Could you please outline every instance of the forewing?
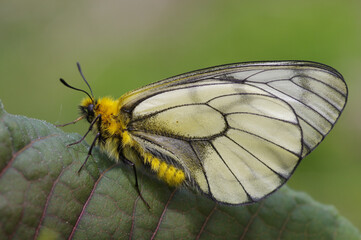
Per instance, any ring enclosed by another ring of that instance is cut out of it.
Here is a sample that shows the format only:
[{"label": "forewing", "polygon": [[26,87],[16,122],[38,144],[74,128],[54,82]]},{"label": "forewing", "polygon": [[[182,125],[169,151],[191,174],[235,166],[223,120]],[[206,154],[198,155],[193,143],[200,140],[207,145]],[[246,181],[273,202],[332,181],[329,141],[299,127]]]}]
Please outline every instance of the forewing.
[{"label": "forewing", "polygon": [[123,110],[131,114],[129,128],[134,139],[148,151],[163,158],[175,165],[184,169],[190,182],[207,195],[219,202],[237,204],[257,201],[275,190],[289,178],[302,157],[309,153],[323,138],[329,131],[339,116],[346,102],[347,89],[341,75],[328,66],[307,62],[268,62],[264,63],[251,63],[222,66],[190,73],[156,83],[123,96]]}]

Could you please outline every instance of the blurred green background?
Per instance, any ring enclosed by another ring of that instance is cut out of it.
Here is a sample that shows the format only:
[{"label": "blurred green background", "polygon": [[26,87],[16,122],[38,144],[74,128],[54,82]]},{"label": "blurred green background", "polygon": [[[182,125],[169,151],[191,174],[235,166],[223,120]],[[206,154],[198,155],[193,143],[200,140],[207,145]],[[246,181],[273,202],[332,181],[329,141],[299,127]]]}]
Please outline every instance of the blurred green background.
[{"label": "blurred green background", "polygon": [[[56,123],[64,123],[75,119],[78,113],[77,106],[84,95],[64,87],[58,80],[61,76],[72,85],[85,88],[75,65],[79,60],[96,96],[108,95],[118,97],[125,92],[161,79],[189,71],[221,64],[257,60],[310,60],[328,64],[342,73],[349,87],[349,100],[345,111],[334,129],[320,146],[302,162],[289,182],[292,188],[306,192],[318,201],[336,206],[339,211],[361,230],[361,92],[361,13],[361,1],[327,1],[315,0],[293,1],[280,0],[268,1],[178,1],[160,0],[142,1],[138,0],[106,1],[38,1],[0,1],[0,97],[9,113],[24,115]],[[65,129],[83,134],[88,125],[83,122]]]}]

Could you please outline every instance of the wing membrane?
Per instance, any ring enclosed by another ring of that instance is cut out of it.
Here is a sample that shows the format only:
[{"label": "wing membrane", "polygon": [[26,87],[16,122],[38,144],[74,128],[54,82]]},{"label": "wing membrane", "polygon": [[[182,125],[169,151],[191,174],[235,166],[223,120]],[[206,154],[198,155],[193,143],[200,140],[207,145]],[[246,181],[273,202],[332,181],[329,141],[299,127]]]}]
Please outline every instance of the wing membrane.
[{"label": "wing membrane", "polygon": [[161,81],[129,93],[120,99],[121,110],[130,114],[129,128],[134,139],[148,151],[183,169],[188,177],[189,182],[206,195],[220,202],[231,204],[241,204],[256,201],[271,193],[283,184],[291,175],[301,159],[314,149],[328,133],[337,120],[345,105],[347,97],[347,87],[342,77],[336,70],[321,64],[309,62],[294,62],[263,62],[226,65],[189,73]]}]

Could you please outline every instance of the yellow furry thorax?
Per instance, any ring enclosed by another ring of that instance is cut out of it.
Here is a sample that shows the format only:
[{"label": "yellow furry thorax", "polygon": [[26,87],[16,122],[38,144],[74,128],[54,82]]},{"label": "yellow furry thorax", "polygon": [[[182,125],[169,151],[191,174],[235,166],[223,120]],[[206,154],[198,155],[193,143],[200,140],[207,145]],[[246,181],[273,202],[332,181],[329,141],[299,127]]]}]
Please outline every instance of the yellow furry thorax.
[{"label": "yellow furry thorax", "polygon": [[109,97],[103,97],[105,98],[100,98],[96,100],[93,100],[89,98],[84,98],[81,103],[80,106],[84,107],[88,107],[90,104],[94,104],[94,112],[95,116],[99,114],[103,115],[102,116],[102,119],[105,119],[111,116],[117,115],[119,111],[118,108],[118,101],[113,99]]},{"label": "yellow furry thorax", "polygon": [[[133,140],[131,135],[127,130],[127,125],[129,120],[125,116],[121,114],[119,101],[109,97],[104,97],[94,100],[87,98],[83,99],[80,106],[86,108],[91,104],[94,104],[94,117],[101,115],[101,123],[99,127],[95,125],[95,131],[100,131],[103,136],[107,136],[107,140],[101,148],[117,161],[119,161],[118,145],[120,140],[123,148],[131,148],[136,151],[141,158],[144,164],[149,165],[152,171],[156,173],[159,178],[171,186],[179,186],[185,181],[185,173],[181,170],[171,165],[147,152],[141,147],[137,141]],[[131,162],[137,162],[129,156]]]},{"label": "yellow furry thorax", "polygon": [[97,129],[97,130],[102,132],[103,133],[107,133],[110,135],[119,134],[125,128],[125,124],[120,117],[119,114],[118,100],[114,100],[113,98],[107,97],[103,97],[105,98],[100,98],[96,100],[95,101],[89,98],[86,98],[82,101],[80,106],[87,108],[90,104],[94,104],[94,117],[98,116],[100,113],[102,122],[100,128],[102,129]]}]

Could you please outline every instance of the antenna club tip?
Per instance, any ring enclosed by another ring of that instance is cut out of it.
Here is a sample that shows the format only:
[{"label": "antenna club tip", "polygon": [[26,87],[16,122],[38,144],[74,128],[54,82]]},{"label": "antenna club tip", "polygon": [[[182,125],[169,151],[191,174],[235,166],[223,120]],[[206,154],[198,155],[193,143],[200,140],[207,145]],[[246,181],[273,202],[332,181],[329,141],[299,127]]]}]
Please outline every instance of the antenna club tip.
[{"label": "antenna club tip", "polygon": [[62,78],[59,79],[61,83],[68,87],[68,85],[64,79]]},{"label": "antenna club tip", "polygon": [[84,90],[77,88],[74,87],[69,85],[69,84],[65,82],[65,80],[61,78],[59,79],[61,83],[62,83],[66,86],[72,89],[83,92],[87,95],[88,95],[90,99],[94,99],[94,96],[91,88],[89,84],[86,80],[81,70],[79,62],[77,62],[77,64],[79,72],[83,79],[86,84],[89,88],[91,95],[87,92]]}]

